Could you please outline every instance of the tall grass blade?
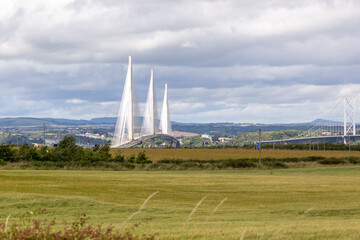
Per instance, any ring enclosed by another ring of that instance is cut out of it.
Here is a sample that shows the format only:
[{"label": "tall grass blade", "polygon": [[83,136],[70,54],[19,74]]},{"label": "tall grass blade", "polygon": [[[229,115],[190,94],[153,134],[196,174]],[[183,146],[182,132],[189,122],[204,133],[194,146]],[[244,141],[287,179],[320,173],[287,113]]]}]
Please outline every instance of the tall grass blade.
[{"label": "tall grass blade", "polygon": [[223,199],[214,209],[206,219],[204,222],[204,225],[210,218],[210,217],[214,215],[222,204],[227,200],[227,197]]},{"label": "tall grass blade", "polygon": [[243,231],[241,236],[240,239],[240,240],[244,240],[246,232],[246,227],[245,227],[244,231]]},{"label": "tall grass blade", "polygon": [[8,222],[11,215],[7,215],[9,216],[6,218],[4,229],[4,233],[8,232],[7,231]]},{"label": "tall grass blade", "polygon": [[150,195],[149,196],[140,207],[139,210],[130,215],[120,226],[121,229],[128,221],[129,221],[135,216],[141,213],[141,212],[145,207],[149,200],[153,197],[159,192],[157,191],[155,192]]},{"label": "tall grass blade", "polygon": [[204,196],[195,206],[189,215],[186,221],[187,222],[191,220],[191,218],[196,211],[197,209],[201,204],[207,197],[208,196]]}]

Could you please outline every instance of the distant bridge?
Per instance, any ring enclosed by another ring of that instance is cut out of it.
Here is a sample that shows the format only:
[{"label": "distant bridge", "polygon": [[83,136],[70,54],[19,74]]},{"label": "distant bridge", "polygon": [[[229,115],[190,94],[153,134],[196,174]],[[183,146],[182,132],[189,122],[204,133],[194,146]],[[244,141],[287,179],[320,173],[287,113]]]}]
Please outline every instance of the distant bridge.
[{"label": "distant bridge", "polygon": [[121,102],[113,139],[111,145],[112,148],[129,148],[140,144],[147,140],[151,140],[150,146],[155,148],[155,139],[158,138],[165,141],[165,145],[171,147],[179,147],[179,142],[172,134],[168,100],[167,84],[165,84],[165,90],[160,120],[157,116],[157,113],[155,100],[154,81],[154,72],[151,68],[151,74],[147,100],[144,113],[142,117],[140,117],[136,97],[133,77],[132,74],[132,60],[130,55],[129,59],[129,63]]},{"label": "distant bridge", "polygon": [[261,144],[286,144],[284,145],[291,144],[310,143],[335,143],[342,142],[347,143],[345,142],[360,140],[360,135],[351,135],[349,136],[335,136],[317,137],[299,138],[295,138],[279,140],[265,141],[261,141]]},{"label": "distant bridge", "polygon": [[[279,140],[261,141],[261,144],[286,144],[309,143],[331,143],[342,142],[346,144],[347,142],[359,140],[360,136],[356,134],[355,101],[355,96],[350,97],[345,97],[340,101],[336,105],[332,111],[334,118],[339,116],[339,110],[344,119],[342,122],[333,120],[322,120],[305,132],[301,134],[294,138]],[[343,105],[343,108],[340,106]]]}]

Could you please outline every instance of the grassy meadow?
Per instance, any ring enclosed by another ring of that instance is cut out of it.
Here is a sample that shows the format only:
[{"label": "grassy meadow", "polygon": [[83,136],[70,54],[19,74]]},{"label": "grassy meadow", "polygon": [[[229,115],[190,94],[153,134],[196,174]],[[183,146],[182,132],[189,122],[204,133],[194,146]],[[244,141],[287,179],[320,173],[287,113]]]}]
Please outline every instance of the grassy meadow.
[{"label": "grassy meadow", "polygon": [[[45,207],[47,211],[37,217],[51,219],[55,216],[60,223],[62,219],[72,220],[80,213],[86,212],[90,218],[89,222],[96,223],[113,224],[117,226],[131,227],[135,223],[141,223],[134,233],[158,233],[157,239],[358,239],[360,231],[360,167],[343,167],[304,168],[277,170],[237,170],[215,171],[77,171],[61,170],[0,170],[0,222],[4,222],[7,216],[11,215],[9,225],[15,222],[20,214]],[[147,198],[154,192],[159,192],[149,199],[141,213],[124,223],[127,218],[137,211]],[[147,218],[153,219],[146,223]],[[200,199],[205,199],[199,204]]]},{"label": "grassy meadow", "polygon": [[[128,149],[111,149],[110,152],[114,155],[119,152],[125,156],[129,156],[133,154],[137,155],[140,152],[144,151],[151,161],[157,161],[165,159],[201,160],[224,160],[229,159],[252,158],[258,158],[259,154],[258,150],[254,149],[226,149],[192,148],[181,148],[159,149],[152,149],[130,148]],[[350,156],[360,157],[360,151],[321,151],[299,150],[282,150],[262,149],[262,158],[274,158],[279,159],[295,157],[300,158],[312,156],[342,158]]]}]

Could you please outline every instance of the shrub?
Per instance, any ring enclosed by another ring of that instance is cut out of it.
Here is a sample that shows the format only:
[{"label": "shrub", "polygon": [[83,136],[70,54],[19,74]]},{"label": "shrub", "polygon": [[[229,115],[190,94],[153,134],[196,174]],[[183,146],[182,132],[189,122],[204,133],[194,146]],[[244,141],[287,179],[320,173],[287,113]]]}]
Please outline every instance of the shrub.
[{"label": "shrub", "polygon": [[132,154],[126,157],[126,161],[131,163],[135,163],[136,158],[135,155],[136,154]]},{"label": "shrub", "polygon": [[268,168],[272,168],[276,169],[281,168],[288,168],[288,164],[287,166],[285,163],[278,161],[273,161],[271,162],[264,162],[264,165],[268,167]]},{"label": "shrub", "polygon": [[293,158],[289,158],[281,159],[281,162],[292,162],[290,163],[300,162],[300,159],[295,157],[291,157]]},{"label": "shrub", "polygon": [[135,164],[134,164],[130,162],[126,162],[125,165],[126,168],[130,169],[134,169],[136,167]]},{"label": "shrub", "polygon": [[182,159],[175,159],[165,158],[167,159],[163,159],[157,162],[157,163],[161,163],[174,164],[180,164],[184,162],[186,162]]},{"label": "shrub", "polygon": [[253,162],[249,160],[245,159],[238,159],[236,160],[225,160],[221,162],[218,166],[220,168],[254,168],[256,167],[256,164]]},{"label": "shrub", "polygon": [[8,163],[6,162],[2,159],[0,159],[0,166],[6,165]]},{"label": "shrub", "polygon": [[343,164],[347,162],[343,159],[332,158],[329,158],[319,161],[320,164],[331,165]]},{"label": "shrub", "polygon": [[310,157],[306,157],[302,159],[302,161],[309,162],[314,162],[323,160],[327,159],[325,157],[317,156],[308,156]]},{"label": "shrub", "polygon": [[196,167],[201,165],[201,163],[198,165],[196,162],[192,161],[186,161],[188,162],[184,162],[179,165],[183,167],[186,169]]},{"label": "shrub", "polygon": [[359,163],[359,160],[354,156],[349,156],[349,158],[348,156],[346,160],[353,164],[355,164]]},{"label": "shrub", "polygon": [[12,145],[10,144],[2,145],[4,144],[0,145],[0,159],[2,159],[7,162],[11,162],[16,160],[15,154],[15,150],[12,149]]},{"label": "shrub", "polygon": [[121,163],[125,161],[125,160],[124,156],[120,155],[116,155],[112,160],[113,162],[117,162]]},{"label": "shrub", "polygon": [[149,169],[158,169],[159,168],[159,164],[157,163],[153,163],[149,165]]},{"label": "shrub", "polygon": [[85,158],[85,153],[83,148],[79,146],[76,145],[76,142],[74,137],[70,136],[65,136],[63,140],[60,141],[58,145],[54,150],[54,160],[57,161],[64,161],[62,162],[71,161],[79,161]]},{"label": "shrub", "polygon": [[102,146],[98,146],[94,148],[94,152],[93,161],[108,161],[112,159],[112,157],[110,153],[109,154],[110,148],[111,147],[107,144],[106,144]]},{"label": "shrub", "polygon": [[43,146],[41,147],[39,153],[40,151],[41,160],[44,161],[54,161],[53,154],[53,152],[51,148],[50,150],[47,146]]},{"label": "shrub", "polygon": [[18,159],[20,160],[33,161],[37,161],[41,160],[41,156],[39,152],[35,147],[32,147],[28,144],[26,143],[22,145],[21,146],[18,152]]},{"label": "shrub", "polygon": [[[87,223],[89,218],[85,214],[81,214],[70,226],[65,221],[64,226],[60,228],[56,228],[56,222],[55,218],[51,220],[41,220],[30,218],[29,215],[32,216],[35,212],[30,212],[27,214],[23,214],[20,218],[18,222],[9,227],[7,225],[7,221],[0,223],[0,239],[53,239],[57,240],[64,239],[104,239],[102,240],[113,239],[125,240],[132,239],[155,239],[156,234],[151,235],[143,234],[139,236],[134,235],[133,232],[140,224],[136,224],[122,232],[120,230],[116,230],[114,226],[110,225],[106,227],[101,224],[99,225],[92,225]],[[148,219],[144,222],[150,221]]]},{"label": "shrub", "polygon": [[143,164],[147,163],[151,163],[153,162],[149,160],[145,153],[145,151],[141,151],[143,152],[139,152],[136,158],[136,163],[140,163]]}]

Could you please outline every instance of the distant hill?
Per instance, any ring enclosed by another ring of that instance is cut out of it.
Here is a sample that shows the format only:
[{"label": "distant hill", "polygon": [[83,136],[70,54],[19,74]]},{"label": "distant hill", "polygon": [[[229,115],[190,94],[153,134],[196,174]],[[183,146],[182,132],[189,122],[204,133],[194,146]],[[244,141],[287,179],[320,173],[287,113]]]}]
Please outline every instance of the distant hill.
[{"label": "distant hill", "polygon": [[339,121],[333,121],[322,119],[317,119],[313,121],[309,124],[315,125],[320,124],[331,124],[329,125],[333,124],[331,125],[338,124],[343,124],[343,122]]},{"label": "distant hill", "polygon": [[36,118],[0,118],[0,127],[30,127],[43,126],[44,122],[45,122],[46,125],[53,125],[53,123],[47,120],[40,119]]},{"label": "distant hill", "polygon": [[117,118],[115,117],[104,117],[100,118],[94,118],[90,120],[91,123],[96,124],[116,124]]},{"label": "distant hill", "polygon": [[[176,131],[200,134],[209,133],[207,134],[233,135],[250,132],[255,132],[259,130],[266,131],[296,130],[307,130],[314,125],[326,122],[334,124],[338,123],[341,124],[341,122],[334,122],[322,119],[317,119],[311,122],[291,124],[261,124],[239,123],[186,123],[172,122],[172,129]],[[21,117],[17,118],[0,118],[0,127],[3,128],[42,127],[45,122],[46,127],[69,126],[97,125],[102,124],[110,125],[115,125],[117,118],[115,117],[110,117],[94,118],[90,120],[86,120],[80,119],[81,120],[58,118],[32,118]]]},{"label": "distant hill", "polygon": [[294,130],[308,130],[312,125],[308,123],[300,124],[246,124],[224,123],[201,123],[203,124],[179,125],[173,124],[172,126],[173,130],[184,132],[188,132],[201,134],[206,133],[214,135],[237,135],[243,133],[256,132],[260,129],[263,131],[271,131]]},{"label": "distant hill", "polygon": [[[39,118],[21,117],[16,118],[0,118],[0,127],[28,127],[43,126],[44,122],[48,126],[74,126],[87,125],[106,124],[115,125],[118,117],[110,117],[94,118],[90,120],[84,120],[82,119],[78,120],[74,119],[54,118]],[[172,124],[185,125],[189,125],[189,123],[178,123],[172,122]]]},{"label": "distant hill", "polygon": [[88,120],[75,120],[71,119],[53,118],[42,118],[39,120],[46,121],[50,122],[56,125],[66,125],[64,126],[71,125],[84,125],[89,124],[90,121]]}]

